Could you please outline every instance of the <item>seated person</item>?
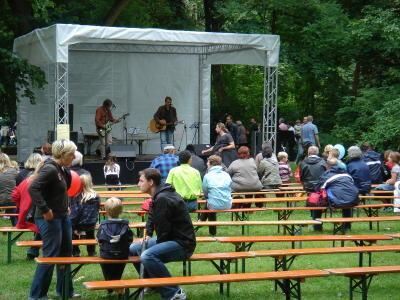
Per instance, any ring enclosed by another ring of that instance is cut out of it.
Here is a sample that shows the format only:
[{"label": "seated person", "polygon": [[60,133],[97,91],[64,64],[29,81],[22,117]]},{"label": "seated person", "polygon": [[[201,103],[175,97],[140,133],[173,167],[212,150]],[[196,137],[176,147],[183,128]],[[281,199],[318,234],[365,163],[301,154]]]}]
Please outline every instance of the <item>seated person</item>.
[{"label": "seated person", "polygon": [[260,162],[257,171],[262,184],[264,189],[277,189],[283,183],[279,175],[279,165],[277,161],[272,157],[273,151],[272,147],[267,147],[262,151],[263,158]]},{"label": "seated person", "polygon": [[[129,247],[133,240],[133,234],[129,226],[129,221],[121,219],[119,217],[123,210],[122,203],[120,199],[112,197],[107,200],[104,205],[108,218],[109,219],[100,223],[96,238],[99,244],[100,252],[100,257],[108,259],[127,259],[129,255]],[[118,263],[114,264],[101,264],[102,270],[105,280],[117,280],[121,279],[125,267],[125,263]],[[113,290],[108,290],[109,294],[113,292]],[[123,291],[116,290],[117,294]]]},{"label": "seated person", "polygon": [[250,157],[250,152],[248,146],[241,146],[238,150],[238,154],[239,158],[231,163],[227,171],[232,179],[232,185],[231,187],[233,192],[237,192],[258,191],[262,189],[262,185],[258,177],[256,165],[254,159]]},{"label": "seated person", "polygon": [[369,168],[367,164],[362,160],[362,153],[361,149],[357,146],[351,146],[348,150],[347,170],[349,174],[353,179],[355,184],[359,190],[360,195],[365,195],[369,193],[371,189],[371,180],[369,172]]},{"label": "seated person", "polygon": [[187,206],[189,211],[193,211],[197,209],[197,199],[202,192],[202,182],[200,172],[191,166],[191,160],[192,162],[191,153],[186,150],[181,152],[180,152],[178,156],[180,165],[171,169],[166,180],[166,183],[170,184],[174,187],[176,192],[182,197],[185,202]]},{"label": "seated person", "polygon": [[[165,265],[166,262],[179,261],[189,258],[195,250],[196,244],[196,239],[193,225],[185,203],[181,197],[169,184],[161,185],[161,175],[159,171],[153,168],[147,168],[141,172],[138,186],[143,193],[148,193],[152,196],[153,202],[151,206],[146,224],[146,235],[144,239],[146,250],[142,253],[142,242],[133,243],[130,247],[130,255],[139,256],[144,269],[144,278],[149,278],[172,277]],[[186,296],[183,290],[177,286],[163,286],[155,289],[161,294],[162,299],[179,300],[185,300]],[[133,264],[140,275],[140,263]],[[158,238],[152,238],[154,231],[156,232]]]},{"label": "seated person", "polygon": [[347,170],[347,168],[345,164],[339,159],[340,154],[338,149],[334,148],[332,148],[329,152],[327,160],[334,158],[335,158],[337,162],[337,166],[345,171]]},{"label": "seated person", "polygon": [[388,162],[392,164],[391,175],[391,177],[384,183],[376,187],[377,190],[381,190],[392,191],[394,190],[394,184],[398,181],[400,181],[400,168],[399,164],[400,160],[400,153],[398,152],[393,151],[389,154],[388,161]]},{"label": "seated person", "polygon": [[[339,166],[336,158],[332,158],[327,160],[328,168],[321,177],[318,184],[318,190],[325,189],[328,200],[330,206],[338,208],[342,208],[342,216],[345,218],[352,217],[353,214],[352,207],[358,204],[359,199],[358,196],[359,192],[351,176]],[[351,223],[344,223],[345,229],[351,229]],[[321,214],[322,214],[322,211],[317,211]]]},{"label": "seated person", "polygon": [[[232,181],[228,173],[223,170],[221,157],[215,155],[211,155],[207,161],[208,170],[207,174],[203,177],[203,192],[207,203],[205,208],[211,210],[219,210],[230,209],[232,205],[231,188]],[[200,220],[203,221],[209,220],[210,221],[216,221],[216,213],[205,213],[200,216]],[[216,226],[209,226],[209,233],[212,235],[216,235]]]}]

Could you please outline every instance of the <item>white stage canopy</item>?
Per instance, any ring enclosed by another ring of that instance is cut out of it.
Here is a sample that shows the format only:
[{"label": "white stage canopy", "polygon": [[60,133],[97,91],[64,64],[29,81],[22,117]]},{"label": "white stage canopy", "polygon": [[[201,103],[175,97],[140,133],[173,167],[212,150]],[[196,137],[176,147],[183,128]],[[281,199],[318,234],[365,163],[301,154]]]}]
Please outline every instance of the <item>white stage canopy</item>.
[{"label": "white stage canopy", "polygon": [[[28,100],[20,97],[17,110],[18,126],[18,160],[22,161],[32,152],[33,148],[47,141],[47,130],[54,130],[57,124],[68,124],[68,104],[73,104],[73,131],[95,133],[94,115],[96,107],[101,105],[104,99],[110,98],[117,107],[112,113],[117,117],[125,113],[130,113],[126,120],[126,127],[154,139],[144,142],[144,153],[159,153],[160,147],[158,136],[148,133],[147,125],[157,108],[163,104],[165,96],[171,96],[178,113],[178,119],[185,121],[188,133],[185,134],[183,125],[178,125],[175,134],[175,145],[179,146],[182,140],[181,150],[189,143],[208,143],[210,126],[210,80],[212,64],[240,64],[264,66],[266,71],[264,106],[276,98],[276,90],[280,40],[276,35],[222,33],[198,32],[127,28],[57,24],[46,28],[38,29],[14,40],[14,52],[32,64],[40,67],[45,73],[48,84],[44,89],[35,91],[36,104],[30,104]],[[124,139],[123,123],[119,123],[113,127],[113,136],[120,140]],[[272,111],[264,111],[264,123],[265,135],[272,128],[265,119]],[[196,122],[200,123],[198,135],[194,139],[195,129],[188,127]],[[136,135],[128,135],[129,142]],[[276,106],[271,115],[276,116]]]}]

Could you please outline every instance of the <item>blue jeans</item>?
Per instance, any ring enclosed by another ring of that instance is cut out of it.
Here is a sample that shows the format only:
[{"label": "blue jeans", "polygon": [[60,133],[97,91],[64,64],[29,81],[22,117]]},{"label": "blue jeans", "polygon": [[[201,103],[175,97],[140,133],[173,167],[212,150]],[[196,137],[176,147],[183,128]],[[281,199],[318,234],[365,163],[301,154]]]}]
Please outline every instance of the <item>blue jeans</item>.
[{"label": "blue jeans", "polygon": [[[38,227],[43,241],[43,245],[42,249],[43,257],[61,257],[72,256],[72,229],[70,220],[68,216],[56,218],[50,221],[47,221],[42,218],[35,218],[35,223]],[[36,270],[32,283],[29,299],[38,299],[46,297],[52,278],[54,267],[54,265],[38,264]],[[56,291],[60,296],[62,293],[62,286],[64,274],[64,266],[57,266],[57,278]],[[70,296],[74,295],[73,294],[72,280],[70,283]]]},{"label": "blue jeans", "polygon": [[376,188],[376,190],[390,191],[394,191],[395,187],[393,186],[395,185],[389,184],[384,183],[379,185]]},{"label": "blue jeans", "polygon": [[[157,244],[156,242],[156,238],[151,238],[147,243],[147,249],[141,254],[142,243],[133,243],[130,247],[130,255],[139,256],[144,267],[144,278],[153,278],[172,277],[165,265],[165,263],[187,259],[187,255],[184,248],[175,241],[169,241]],[[165,287],[161,287],[156,289],[161,295],[162,299],[171,299],[179,290],[179,286],[169,286]],[[135,263],[134,266],[140,275],[140,263]]]},{"label": "blue jeans", "polygon": [[197,200],[195,200],[189,201],[185,200],[186,205],[189,212],[193,212],[193,211],[197,210],[198,206]]},{"label": "blue jeans", "polygon": [[164,150],[165,145],[169,144],[173,144],[174,142],[174,130],[169,129],[169,130],[160,131],[160,137],[161,149],[161,153],[163,153],[163,148]]}]

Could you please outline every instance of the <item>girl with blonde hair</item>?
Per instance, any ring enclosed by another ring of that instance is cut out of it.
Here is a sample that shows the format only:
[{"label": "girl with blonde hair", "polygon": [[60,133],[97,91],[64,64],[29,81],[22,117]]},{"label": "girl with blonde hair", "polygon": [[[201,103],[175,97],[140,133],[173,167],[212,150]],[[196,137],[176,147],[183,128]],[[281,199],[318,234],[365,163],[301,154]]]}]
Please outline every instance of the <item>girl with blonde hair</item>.
[{"label": "girl with blonde hair", "polygon": [[[82,190],[80,194],[73,198],[71,198],[70,205],[70,217],[72,225],[72,235],[73,239],[81,239],[79,238],[91,239],[95,239],[95,227],[98,220],[98,215],[100,204],[100,200],[97,194],[93,188],[92,178],[90,174],[82,174],[80,177],[82,185]],[[87,245],[87,251],[89,256],[95,256],[96,254],[94,245]],[[73,246],[73,256],[80,256],[80,251],[79,246]]]}]

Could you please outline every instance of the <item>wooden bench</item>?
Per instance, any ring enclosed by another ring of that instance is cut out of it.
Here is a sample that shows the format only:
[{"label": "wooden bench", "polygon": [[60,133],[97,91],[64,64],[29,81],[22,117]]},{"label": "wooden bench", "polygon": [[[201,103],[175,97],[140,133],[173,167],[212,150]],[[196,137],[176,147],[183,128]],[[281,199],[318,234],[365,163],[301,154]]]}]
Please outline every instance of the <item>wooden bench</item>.
[{"label": "wooden bench", "polygon": [[[15,227],[0,227],[0,233],[7,234],[7,263],[11,263],[12,250],[12,246],[24,233],[29,232],[34,232],[29,229],[19,229]],[[14,236],[13,238],[13,234],[17,234]]]},{"label": "wooden bench", "polygon": [[374,244],[378,241],[392,240],[392,237],[388,235],[307,235],[303,236],[248,236],[226,237],[215,237],[216,241],[222,243],[232,243],[235,247],[235,251],[249,251],[254,243],[267,242],[278,243],[285,242],[292,242],[292,248],[294,248],[296,242],[311,242],[316,241],[320,242],[324,241],[333,242],[340,241],[344,247],[344,241],[349,241],[353,242],[358,246],[362,246]]},{"label": "wooden bench", "polygon": [[18,214],[16,213],[0,213],[0,217],[18,217]]},{"label": "wooden bench", "polygon": [[[128,299],[132,297],[136,298],[142,288],[152,288],[165,286],[184,285],[202,284],[242,282],[272,280],[278,281],[279,287],[281,288],[287,299],[295,298],[296,299],[301,299],[301,294],[300,283],[305,281],[306,278],[324,277],[329,275],[328,272],[320,270],[297,270],[295,271],[265,272],[232,274],[204,275],[185,277],[152,278],[150,279],[134,279],[107,281],[100,281],[84,282],[84,286],[90,290],[121,289],[125,289],[124,299]],[[129,289],[133,288],[140,289],[131,295]],[[220,288],[220,293],[223,292]]]},{"label": "wooden bench", "polygon": [[395,265],[393,266],[383,266],[367,267],[345,268],[326,269],[325,271],[329,272],[332,275],[344,276],[349,278],[349,283],[350,288],[349,293],[350,299],[353,299],[353,295],[355,291],[359,290],[361,292],[363,300],[367,300],[369,287],[374,276],[382,274],[399,273],[400,271],[400,265]]},{"label": "wooden bench", "polygon": [[[41,248],[43,243],[40,241],[30,240],[26,240],[28,241],[17,241],[16,244],[19,247],[32,247]],[[75,246],[93,245],[97,245],[98,244],[97,240],[93,239],[82,239],[80,240],[72,240],[72,244]],[[215,237],[196,237],[196,242],[198,243],[211,242],[215,242],[217,241]],[[134,239],[134,242],[140,241],[142,239],[138,238],[140,239]]]},{"label": "wooden bench", "polygon": [[349,218],[324,218],[316,219],[321,222],[323,223],[321,224],[328,223],[332,223],[334,226],[333,230],[333,234],[339,233],[340,232],[345,233],[345,223],[369,222],[377,222],[377,228],[379,232],[379,224],[380,222],[393,221],[400,221],[400,216],[386,216],[384,217],[371,217]]}]

